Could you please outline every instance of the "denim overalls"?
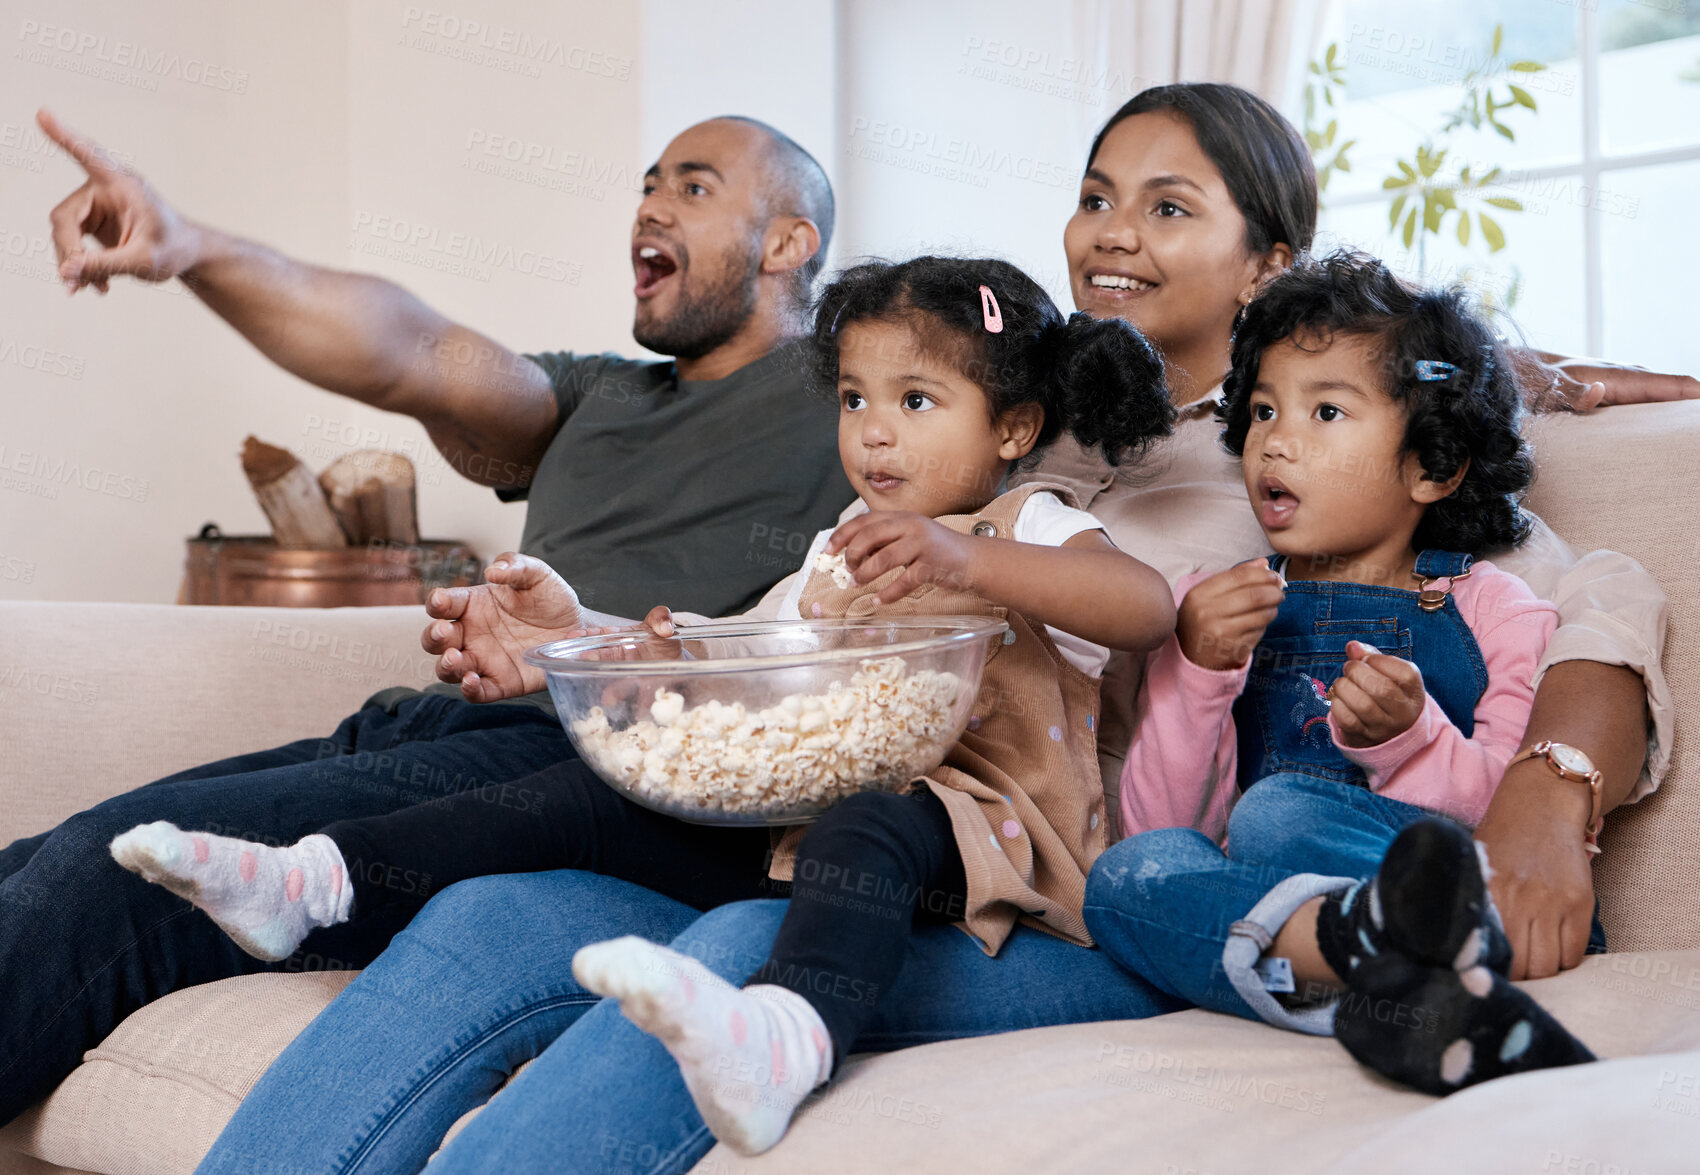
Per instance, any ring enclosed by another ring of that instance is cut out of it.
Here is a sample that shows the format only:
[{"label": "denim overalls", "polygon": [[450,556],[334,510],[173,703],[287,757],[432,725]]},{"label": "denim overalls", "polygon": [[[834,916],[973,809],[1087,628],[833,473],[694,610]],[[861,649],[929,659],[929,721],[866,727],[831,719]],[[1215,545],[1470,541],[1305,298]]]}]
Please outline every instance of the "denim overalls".
[{"label": "denim overalls", "polygon": [[[1237,742],[1239,799],[1230,817],[1225,849],[1194,828],[1153,829],[1128,838],[1104,852],[1089,881],[1086,920],[1097,943],[1126,968],[1193,1004],[1310,1033],[1332,1032],[1334,1004],[1289,1008],[1276,1000],[1254,968],[1265,947],[1295,910],[1312,898],[1341,890],[1374,874],[1388,845],[1402,828],[1430,816],[1426,810],[1369,790],[1365,774],[1332,744],[1326,693],[1346,665],[1346,645],[1354,639],[1417,664],[1427,690],[1466,738],[1473,733],[1475,709],[1489,682],[1480,647],[1451,596],[1452,583],[1468,574],[1473,560],[1466,554],[1424,549],[1416,562],[1422,592],[1344,582],[1289,581],[1282,605],[1254,654],[1245,688],[1233,708]],[[1588,952],[1604,951],[1604,936],[1596,914]],[[1281,556],[1270,556],[1269,566],[1278,571]]]},{"label": "denim overalls", "polygon": [[[1284,601],[1255,652],[1245,688],[1233,709],[1238,742],[1238,783],[1241,791],[1274,774],[1295,773],[1340,783],[1367,786],[1366,775],[1334,746],[1329,729],[1327,689],[1344,670],[1347,644],[1353,639],[1417,664],[1428,691],[1466,738],[1473,733],[1473,713],[1489,681],[1479,646],[1450,594],[1451,582],[1470,573],[1471,555],[1425,549],[1419,554],[1414,570],[1424,583],[1444,578],[1446,590],[1426,590],[1421,597],[1411,590],[1342,582],[1298,581],[1287,583]],[[1268,566],[1277,571],[1283,557],[1271,554]]]}]

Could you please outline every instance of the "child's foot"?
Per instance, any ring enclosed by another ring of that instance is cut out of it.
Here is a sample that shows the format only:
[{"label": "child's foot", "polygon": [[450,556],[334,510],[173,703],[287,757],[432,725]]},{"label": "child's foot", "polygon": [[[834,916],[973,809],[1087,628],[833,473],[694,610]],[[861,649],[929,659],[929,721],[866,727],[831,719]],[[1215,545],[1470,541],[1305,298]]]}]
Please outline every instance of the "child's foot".
[{"label": "child's foot", "polygon": [[118,864],[188,900],[202,910],[247,953],[270,962],[288,958],[312,929],[346,921],[352,901],[341,853],[329,836],[313,835],[283,849],[208,833],[186,832],[164,821],[139,826],[114,838],[109,849]]},{"label": "child's foot", "polygon": [[1353,972],[1335,1013],[1335,1035],[1354,1058],[1375,1072],[1425,1092],[1440,1095],[1490,1079],[1516,1073],[1592,1061],[1596,1056],[1523,991],[1482,964],[1459,971],[1446,967],[1426,967],[1392,952],[1364,960]]},{"label": "child's foot", "polygon": [[1464,970],[1481,964],[1502,975],[1508,972],[1512,956],[1508,940],[1490,915],[1482,858],[1470,832],[1449,820],[1433,819],[1408,826],[1394,838],[1374,878],[1324,900],[1317,919],[1318,944],[1325,959],[1342,979],[1349,980],[1352,971],[1363,961],[1392,950],[1421,965]]},{"label": "child's foot", "polygon": [[772,1147],[782,1138],[798,1105],[831,1074],[832,1048],[820,1016],[802,996],[773,984],[737,989],[689,957],[632,935],[581,948],[573,959],[573,974],[587,989],[618,999],[625,1017],[660,1040],[676,1060],[696,1106],[715,1137],[745,1155],[755,1155]]}]

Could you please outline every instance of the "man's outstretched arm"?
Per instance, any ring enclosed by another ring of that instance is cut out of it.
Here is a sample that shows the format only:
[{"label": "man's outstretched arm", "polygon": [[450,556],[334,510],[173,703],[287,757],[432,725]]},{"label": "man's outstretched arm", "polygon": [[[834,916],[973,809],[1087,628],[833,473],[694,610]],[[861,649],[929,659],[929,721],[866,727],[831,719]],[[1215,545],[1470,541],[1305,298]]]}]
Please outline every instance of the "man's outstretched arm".
[{"label": "man's outstretched arm", "polygon": [[[37,114],[41,127],[87,171],[88,181],[53,210],[50,218],[61,278],[72,293],[86,285],[105,292],[110,278],[123,275],[156,282],[176,277],[277,365],[327,390],[418,419],[451,466],[476,483],[504,487],[527,484],[557,425],[557,403],[542,369],[475,331],[454,324],[403,289],[383,279],[303,264],[266,247],[182,218],[143,178],[119,164],[98,145],[71,132],[44,110]],[[89,250],[84,237],[93,236],[103,247]]]}]

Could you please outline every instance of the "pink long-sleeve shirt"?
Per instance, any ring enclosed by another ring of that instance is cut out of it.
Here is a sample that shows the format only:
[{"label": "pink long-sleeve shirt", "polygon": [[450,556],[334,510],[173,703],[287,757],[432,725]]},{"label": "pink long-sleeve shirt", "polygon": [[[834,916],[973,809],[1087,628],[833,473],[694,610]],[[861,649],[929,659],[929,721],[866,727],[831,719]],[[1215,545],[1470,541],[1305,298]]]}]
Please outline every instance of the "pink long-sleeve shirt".
[{"label": "pink long-sleeve shirt", "polygon": [[[1449,816],[1472,828],[1481,821],[1506,766],[1524,736],[1532,707],[1535,673],[1558,620],[1556,607],[1536,597],[1521,579],[1479,560],[1469,576],[1455,582],[1451,595],[1479,645],[1489,682],[1474,712],[1474,733],[1466,738],[1429,693],[1424,709],[1410,729],[1372,748],[1346,747],[1332,713],[1328,723],[1335,747],[1364,770],[1372,791]],[[1173,636],[1147,660],[1145,686],[1138,699],[1136,730],[1121,776],[1120,807],[1125,835],[1166,827],[1194,827],[1222,843],[1237,794],[1237,743],[1232,707],[1245,686],[1251,664],[1228,670],[1209,670],[1187,660]],[[1207,573],[1183,576],[1175,586],[1176,606]]]}]

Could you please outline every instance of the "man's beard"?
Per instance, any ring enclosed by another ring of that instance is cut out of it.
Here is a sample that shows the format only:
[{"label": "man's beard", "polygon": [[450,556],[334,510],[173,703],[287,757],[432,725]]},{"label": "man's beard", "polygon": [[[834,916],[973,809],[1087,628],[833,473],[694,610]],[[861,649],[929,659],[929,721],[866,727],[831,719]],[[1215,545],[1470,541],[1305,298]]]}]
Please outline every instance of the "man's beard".
[{"label": "man's beard", "polygon": [[669,319],[645,324],[640,316],[634,320],[633,335],[638,344],[656,353],[683,359],[700,358],[726,343],[738,332],[754,313],[757,301],[757,277],[760,266],[760,253],[754,249],[744,255],[742,272],[728,271],[712,286],[694,294],[685,287],[682,276],[678,306]]}]

